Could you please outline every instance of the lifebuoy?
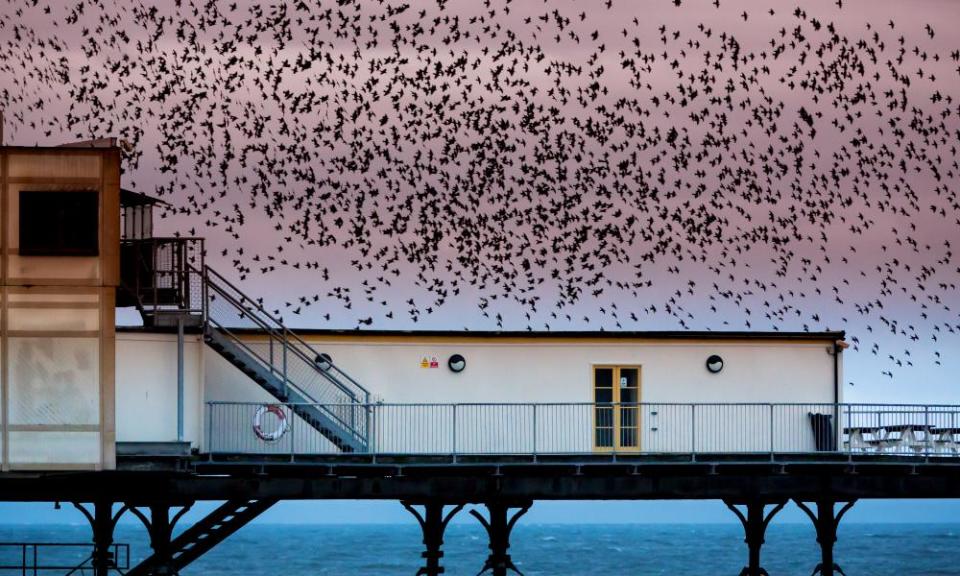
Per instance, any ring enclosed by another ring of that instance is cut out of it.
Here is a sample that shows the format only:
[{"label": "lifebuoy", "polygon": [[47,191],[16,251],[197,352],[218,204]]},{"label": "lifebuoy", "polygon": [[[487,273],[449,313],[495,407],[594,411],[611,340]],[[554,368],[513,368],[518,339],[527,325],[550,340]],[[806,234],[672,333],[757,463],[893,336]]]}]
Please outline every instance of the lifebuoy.
[{"label": "lifebuoy", "polygon": [[[288,423],[286,414],[284,410],[280,405],[274,404],[267,404],[259,406],[255,414],[253,422],[253,430],[257,437],[266,442],[273,442],[279,440],[288,431]],[[276,429],[271,432],[264,431],[263,426],[263,416],[268,413],[274,414],[277,418],[279,423]]]}]

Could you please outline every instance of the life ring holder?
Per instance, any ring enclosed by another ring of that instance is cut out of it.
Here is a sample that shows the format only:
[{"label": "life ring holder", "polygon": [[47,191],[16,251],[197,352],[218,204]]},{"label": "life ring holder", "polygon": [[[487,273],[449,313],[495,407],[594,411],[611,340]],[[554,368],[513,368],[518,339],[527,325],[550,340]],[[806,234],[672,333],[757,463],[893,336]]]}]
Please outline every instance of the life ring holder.
[{"label": "life ring holder", "polygon": [[[253,430],[257,437],[263,441],[268,442],[275,442],[284,436],[288,429],[289,425],[286,413],[280,405],[276,404],[263,404],[257,408],[253,420]],[[271,432],[268,432],[263,429],[263,416],[268,413],[275,415],[279,421],[277,428]]]}]

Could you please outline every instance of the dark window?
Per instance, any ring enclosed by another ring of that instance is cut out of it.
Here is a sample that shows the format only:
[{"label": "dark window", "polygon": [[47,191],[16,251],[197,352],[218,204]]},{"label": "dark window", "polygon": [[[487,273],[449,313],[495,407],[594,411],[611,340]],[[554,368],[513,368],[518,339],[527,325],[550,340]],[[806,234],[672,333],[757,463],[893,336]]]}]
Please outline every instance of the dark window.
[{"label": "dark window", "polygon": [[98,193],[94,191],[21,191],[19,199],[19,251],[22,256],[98,256]]}]

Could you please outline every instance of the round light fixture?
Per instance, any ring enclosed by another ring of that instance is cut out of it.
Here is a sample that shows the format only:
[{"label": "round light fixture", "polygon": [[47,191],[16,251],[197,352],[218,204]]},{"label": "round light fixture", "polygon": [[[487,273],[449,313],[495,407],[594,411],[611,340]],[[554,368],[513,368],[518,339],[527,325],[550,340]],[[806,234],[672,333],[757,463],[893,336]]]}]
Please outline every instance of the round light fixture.
[{"label": "round light fixture", "polygon": [[721,372],[724,366],[724,362],[722,358],[718,355],[712,355],[707,358],[706,363],[706,367],[709,372],[715,374]]},{"label": "round light fixture", "polygon": [[325,353],[319,353],[315,359],[315,363],[318,368],[323,371],[329,370],[332,366],[332,358],[329,354]]},{"label": "round light fixture", "polygon": [[455,373],[460,373],[465,369],[466,365],[466,360],[462,355],[458,354],[453,354],[448,360],[448,366],[451,371]]}]

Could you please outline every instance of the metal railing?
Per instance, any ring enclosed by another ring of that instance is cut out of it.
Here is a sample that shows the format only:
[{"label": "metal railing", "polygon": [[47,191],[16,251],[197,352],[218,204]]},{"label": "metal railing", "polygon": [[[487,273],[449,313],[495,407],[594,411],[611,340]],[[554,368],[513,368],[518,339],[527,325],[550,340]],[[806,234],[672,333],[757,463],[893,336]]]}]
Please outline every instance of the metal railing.
[{"label": "metal railing", "polygon": [[[957,456],[960,451],[960,406],[934,405],[824,404],[534,403],[466,404],[382,404],[323,406],[330,410],[363,410],[369,417],[366,453],[380,455],[483,455],[684,454],[694,456],[712,454],[745,454],[758,455],[819,454],[914,456]],[[283,455],[339,454],[337,447],[298,418],[290,404],[278,404],[279,410],[267,411],[258,403],[208,402],[205,453],[215,454]],[[260,427],[258,436],[253,426],[258,410]]]},{"label": "metal railing", "polygon": [[121,280],[123,287],[136,297],[139,306],[148,314],[167,311],[201,314],[203,306],[202,278],[197,271],[204,268],[204,242],[202,238],[158,237],[154,238],[130,239],[121,241]]},{"label": "metal railing", "polygon": [[[0,572],[35,576],[52,572],[63,574],[79,574],[92,573],[92,545],[87,543],[15,542],[0,542]],[[114,570],[122,573],[130,568],[130,552],[129,545],[124,543],[115,543],[110,546]]]}]

